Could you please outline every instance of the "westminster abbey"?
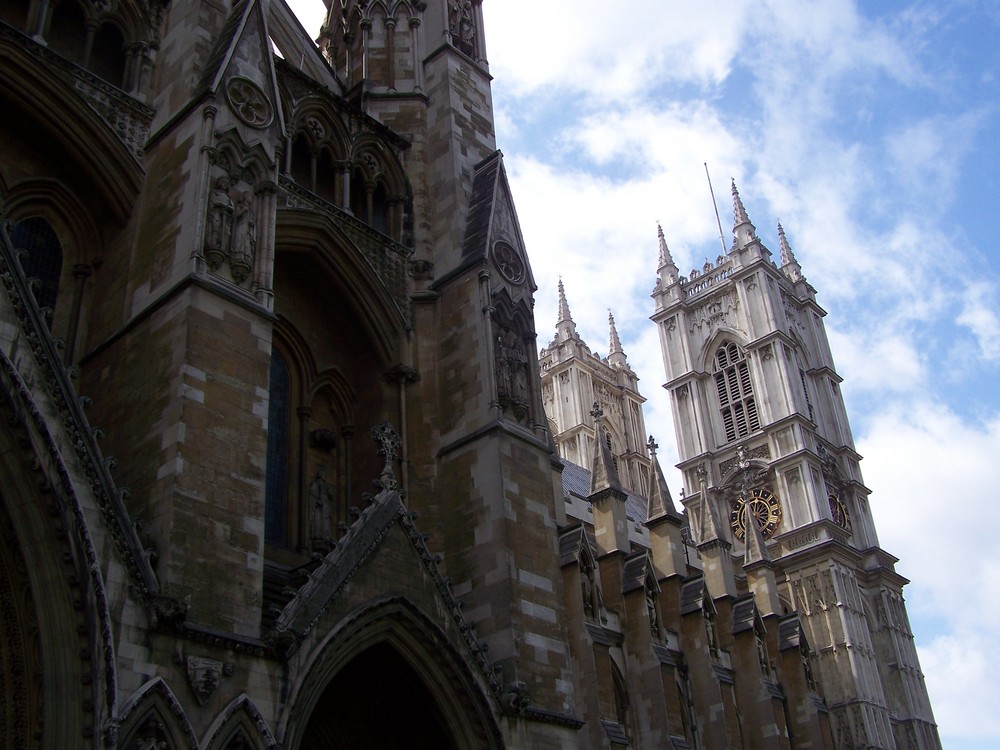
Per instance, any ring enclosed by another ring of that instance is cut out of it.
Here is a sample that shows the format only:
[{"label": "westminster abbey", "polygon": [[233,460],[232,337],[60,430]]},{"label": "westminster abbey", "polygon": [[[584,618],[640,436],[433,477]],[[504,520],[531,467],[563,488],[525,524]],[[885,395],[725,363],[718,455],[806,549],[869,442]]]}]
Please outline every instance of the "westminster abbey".
[{"label": "westminster abbey", "polygon": [[652,318],[660,337],[685,486],[669,490],[644,421],[635,375],[610,320],[609,352],[600,357],[580,338],[561,288],[554,338],[536,333],[533,278],[495,133],[481,0],[331,0],[323,28],[305,30],[283,0],[2,0],[0,18],[0,749],[238,750],[548,748],[803,749],[940,747],[892,556],[879,546],[816,296],[780,227],[776,258],[758,236],[733,185],[734,243],[716,262],[682,276],[661,233]]}]

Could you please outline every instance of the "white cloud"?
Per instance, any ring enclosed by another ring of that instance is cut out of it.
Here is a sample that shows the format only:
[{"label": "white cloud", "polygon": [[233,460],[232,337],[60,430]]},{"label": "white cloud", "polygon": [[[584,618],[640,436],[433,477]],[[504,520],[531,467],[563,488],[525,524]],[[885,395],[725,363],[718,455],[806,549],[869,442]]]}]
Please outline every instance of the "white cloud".
[{"label": "white cloud", "polygon": [[[659,0],[633,0],[625,6],[609,5],[598,0],[506,0],[482,5],[490,37],[487,46],[492,71],[517,96],[566,88],[605,101],[626,99],[648,88],[651,81],[664,78],[708,85],[725,79],[731,62],[739,50],[752,8],[737,0],[714,3],[717,12],[709,16],[698,8],[681,3],[665,5]],[[509,54],[499,41],[516,40],[517,54]]]},{"label": "white cloud", "polygon": [[980,280],[969,283],[964,291],[962,309],[957,319],[958,323],[968,328],[974,335],[979,346],[979,353],[982,358],[994,362],[1000,361],[1000,319],[997,312],[1000,307],[1000,295],[994,285]]},{"label": "white cloud", "polygon": [[911,622],[927,621],[934,636],[918,643],[920,658],[938,723],[949,736],[969,738],[1000,736],[1000,719],[994,709],[1000,702],[1000,687],[987,673],[994,660],[995,643],[1000,639],[1000,598],[995,593],[995,584],[1000,572],[1000,549],[994,540],[1000,523],[1000,504],[996,500],[996,488],[1000,483],[1000,413],[981,423],[970,423],[940,404],[921,401],[890,409],[875,417],[868,432],[859,440],[858,449],[865,457],[862,466],[867,484],[875,489],[870,501],[882,547],[901,558],[897,570],[913,581],[905,590]]}]

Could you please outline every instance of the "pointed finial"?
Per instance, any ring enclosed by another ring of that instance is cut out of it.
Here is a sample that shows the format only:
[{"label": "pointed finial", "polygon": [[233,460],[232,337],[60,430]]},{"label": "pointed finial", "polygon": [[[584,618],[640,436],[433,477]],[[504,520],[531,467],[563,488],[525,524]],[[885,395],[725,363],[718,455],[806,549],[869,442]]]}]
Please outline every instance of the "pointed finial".
[{"label": "pointed finial", "polygon": [[703,462],[696,470],[698,476],[701,499],[700,507],[695,520],[697,524],[697,545],[701,545],[713,542],[721,542],[726,541],[721,530],[722,526],[715,505],[709,497],[708,486],[708,472]]},{"label": "pointed finial", "polygon": [[662,226],[659,222],[657,221],[659,250],[659,269],[671,265],[675,265],[670,251],[666,241]]},{"label": "pointed finial", "polygon": [[674,283],[678,280],[679,270],[674,261],[666,241],[665,237],[661,224],[657,221],[659,251],[659,255],[657,273],[660,285],[664,286],[668,286]]},{"label": "pointed finial", "polygon": [[612,311],[609,308],[608,315],[610,334],[610,353],[622,353],[622,348],[621,343]]},{"label": "pointed finial", "polygon": [[734,225],[733,230],[737,247],[744,247],[752,241],[756,239],[755,228],[750,220],[739,193],[734,178],[731,185],[734,215]]},{"label": "pointed finial", "polygon": [[772,559],[767,549],[760,529],[757,523],[750,504],[744,503],[744,514],[745,534],[744,538],[745,546],[744,567],[758,563],[771,563]]},{"label": "pointed finial", "polygon": [[750,220],[744,206],[734,179],[732,177],[731,185],[734,213],[734,226],[738,226],[741,224],[750,222]]},{"label": "pointed finial", "polygon": [[782,225],[779,220],[777,227],[779,239],[781,267],[789,278],[795,281],[803,280],[802,270],[788,242]]},{"label": "pointed finial", "polygon": [[608,361],[611,366],[619,368],[623,368],[627,366],[627,359],[622,347],[619,335],[617,331],[615,320],[610,308],[609,311],[609,354]]},{"label": "pointed finial", "polygon": [[590,495],[606,490],[611,489],[624,493],[606,433],[606,429],[603,424],[604,411],[596,400],[590,413],[594,417],[595,427],[593,465],[591,476]]},{"label": "pointed finial", "polygon": [[576,327],[571,315],[565,293],[563,282],[560,276],[558,283],[558,303],[557,336],[558,340],[566,340],[576,336]]},{"label": "pointed finial", "polygon": [[650,469],[650,491],[647,503],[647,515],[646,520],[647,524],[652,520],[663,517],[667,517],[679,520],[680,516],[677,512],[656,454],[658,446],[651,434],[648,440],[647,447],[649,451],[651,464]]}]

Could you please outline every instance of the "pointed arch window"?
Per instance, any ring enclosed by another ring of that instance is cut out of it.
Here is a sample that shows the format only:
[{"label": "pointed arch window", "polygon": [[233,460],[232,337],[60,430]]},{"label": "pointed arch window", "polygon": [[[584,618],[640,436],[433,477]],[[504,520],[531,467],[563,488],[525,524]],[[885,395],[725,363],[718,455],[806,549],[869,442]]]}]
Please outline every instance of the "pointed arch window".
[{"label": "pointed arch window", "polygon": [[727,443],[746,436],[760,428],[760,424],[750,372],[745,352],[736,343],[730,342],[720,346],[715,355],[715,380],[721,415]]},{"label": "pointed arch window", "polygon": [[289,457],[289,440],[291,408],[291,382],[287,363],[277,348],[272,348],[269,378],[269,392],[266,481],[265,486],[265,541],[269,544],[282,546],[287,540]]},{"label": "pointed arch window", "polygon": [[58,294],[63,255],[59,239],[51,225],[43,218],[35,216],[19,221],[14,226],[10,236],[13,247],[25,253],[21,260],[22,267],[27,278],[39,280],[35,290],[35,297],[39,308],[54,310]]},{"label": "pointed arch window", "polygon": [[617,665],[612,659],[611,664],[612,675],[615,718],[626,738],[631,737],[630,724],[630,699],[627,684],[623,675]]}]

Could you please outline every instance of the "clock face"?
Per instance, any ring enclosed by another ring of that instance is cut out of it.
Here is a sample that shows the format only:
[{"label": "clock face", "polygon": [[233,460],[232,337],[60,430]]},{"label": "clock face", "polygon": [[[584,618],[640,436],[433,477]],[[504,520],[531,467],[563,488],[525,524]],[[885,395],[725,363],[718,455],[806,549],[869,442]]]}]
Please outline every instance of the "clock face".
[{"label": "clock face", "polygon": [[847,531],[851,531],[851,523],[849,514],[846,505],[842,502],[836,494],[829,495],[829,502],[832,520]]},{"label": "clock face", "polygon": [[735,537],[741,541],[745,539],[746,533],[746,509],[749,509],[749,516],[756,524],[764,539],[770,538],[777,528],[781,520],[782,510],[779,500],[769,491],[763,488],[755,488],[734,499],[730,515],[730,523]]}]

